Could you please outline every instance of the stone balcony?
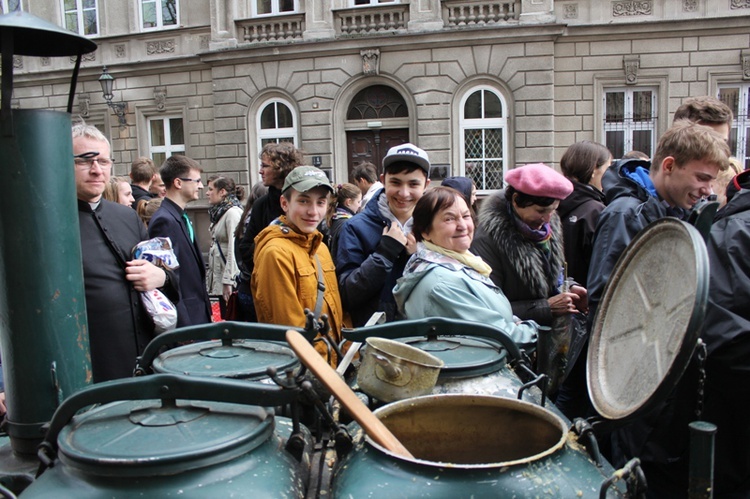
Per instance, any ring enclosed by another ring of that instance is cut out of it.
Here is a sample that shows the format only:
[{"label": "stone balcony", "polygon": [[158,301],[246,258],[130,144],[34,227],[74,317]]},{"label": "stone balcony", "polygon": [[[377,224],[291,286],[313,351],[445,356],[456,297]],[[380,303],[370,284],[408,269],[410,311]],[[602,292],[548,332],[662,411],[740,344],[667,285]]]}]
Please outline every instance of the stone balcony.
[{"label": "stone balcony", "polygon": [[390,3],[388,4],[381,4],[374,7],[368,6],[334,10],[334,17],[335,31],[337,35],[346,36],[362,35],[391,32],[406,31],[409,20],[409,4],[399,3]]},{"label": "stone balcony", "polygon": [[241,31],[242,35],[242,40],[246,43],[279,42],[284,42],[299,41],[303,39],[303,34],[305,30],[305,13],[296,13],[296,14],[257,18],[239,21],[237,23],[238,27]]},{"label": "stone balcony", "polygon": [[521,1],[482,1],[460,0],[443,0],[442,5],[442,16],[445,28],[466,28],[499,25],[518,22],[521,12]]}]

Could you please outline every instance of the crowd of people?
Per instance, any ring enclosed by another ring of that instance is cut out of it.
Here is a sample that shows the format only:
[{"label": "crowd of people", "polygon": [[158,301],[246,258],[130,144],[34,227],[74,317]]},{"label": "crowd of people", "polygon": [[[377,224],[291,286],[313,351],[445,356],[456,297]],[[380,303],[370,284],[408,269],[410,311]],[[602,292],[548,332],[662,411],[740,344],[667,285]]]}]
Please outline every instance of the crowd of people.
[{"label": "crowd of people", "polygon": [[[215,175],[207,179],[211,241],[206,263],[186,207],[203,194],[203,171],[199,163],[184,155],[169,156],[158,169],[148,157],[133,161],[129,179],[113,176],[110,142],[93,126],[82,124],[73,127],[73,147],[93,377],[96,382],[132,376],[134,361],[154,334],[154,325],[142,307],[137,293],[159,289],[176,305],[178,328],[211,322],[210,296],[218,297],[223,317],[228,317],[227,305],[236,293],[231,319],[303,327],[306,308],[325,323],[314,346],[333,367],[339,360],[342,327],[363,326],[374,312],[384,312],[388,321],[440,316],[496,325],[532,356],[540,337],[574,313],[593,319],[604,287],[619,257],[636,234],[652,222],[668,216],[686,220],[693,206],[716,194],[725,205],[718,213],[707,244],[711,268],[710,297],[702,338],[707,348],[704,420],[717,423],[716,494],[746,498],[750,492],[750,427],[746,422],[750,395],[750,315],[745,304],[750,293],[750,267],[743,255],[750,242],[750,175],[730,165],[728,138],[733,113],[720,101],[704,96],[687,100],[677,111],[673,125],[661,136],[652,159],[635,151],[615,162],[607,147],[589,140],[572,144],[561,158],[561,173],[542,163],[513,168],[504,175],[505,189],[487,196],[476,209],[476,188],[470,178],[450,177],[436,187],[430,186],[430,159],[424,150],[408,142],[389,149],[381,170],[369,162],[355,166],[349,183],[334,186],[322,170],[304,164],[302,152],[290,143],[268,143],[259,154],[261,182],[254,185],[243,207],[244,189],[227,176]],[[687,488],[687,424],[695,414],[681,410],[692,402],[694,376],[688,374],[666,402],[649,414],[608,435],[615,466],[637,455],[648,475],[651,497],[681,497]],[[561,410],[572,419],[594,415],[586,390],[584,353],[580,354],[556,396]],[[171,269],[133,258],[130,251],[139,241],[168,237],[180,268]]]}]

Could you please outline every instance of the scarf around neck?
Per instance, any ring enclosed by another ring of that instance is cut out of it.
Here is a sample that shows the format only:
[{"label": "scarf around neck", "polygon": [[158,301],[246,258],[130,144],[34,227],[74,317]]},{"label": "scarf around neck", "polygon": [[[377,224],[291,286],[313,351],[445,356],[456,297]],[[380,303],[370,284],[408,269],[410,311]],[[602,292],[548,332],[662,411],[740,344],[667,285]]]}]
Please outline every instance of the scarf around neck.
[{"label": "scarf around neck", "polygon": [[466,266],[471,268],[483,276],[488,277],[491,273],[492,269],[488,264],[484,262],[482,258],[473,254],[468,250],[462,253],[447,249],[424,240],[420,243],[428,250],[451,258]]},{"label": "scarf around neck", "polygon": [[242,208],[242,204],[235,195],[227,195],[224,200],[216,205],[211,206],[208,211],[209,211],[210,221],[212,225],[218,222],[225,213],[230,209],[235,206]]}]

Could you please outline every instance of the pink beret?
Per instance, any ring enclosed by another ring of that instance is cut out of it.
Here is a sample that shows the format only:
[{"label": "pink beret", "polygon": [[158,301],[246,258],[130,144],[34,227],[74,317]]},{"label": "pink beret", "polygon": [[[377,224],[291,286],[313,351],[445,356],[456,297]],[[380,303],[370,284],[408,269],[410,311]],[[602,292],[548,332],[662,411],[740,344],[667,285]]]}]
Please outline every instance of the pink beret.
[{"label": "pink beret", "polygon": [[510,170],[504,177],[505,182],[514,188],[518,191],[531,196],[545,197],[562,200],[572,193],[573,189],[573,184],[564,176],[545,164],[538,163],[536,164],[529,164]]}]

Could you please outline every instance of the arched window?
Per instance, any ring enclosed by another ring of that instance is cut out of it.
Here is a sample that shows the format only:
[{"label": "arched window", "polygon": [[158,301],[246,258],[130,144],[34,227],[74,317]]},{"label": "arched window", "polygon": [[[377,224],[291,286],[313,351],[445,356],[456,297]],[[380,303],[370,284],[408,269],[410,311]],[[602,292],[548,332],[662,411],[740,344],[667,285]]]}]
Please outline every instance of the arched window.
[{"label": "arched window", "polygon": [[257,116],[256,127],[256,132],[259,152],[265,144],[269,143],[290,142],[298,146],[298,139],[297,120],[293,108],[289,102],[279,98],[274,98],[262,105]]},{"label": "arched window", "polygon": [[507,106],[501,94],[490,86],[478,86],[468,90],[462,99],[460,108],[461,156],[461,174],[473,179],[479,191],[503,188],[503,173],[507,165]]},{"label": "arched window", "polygon": [[387,119],[390,118],[402,118],[408,116],[408,108],[402,96],[394,89],[385,85],[374,85],[366,88],[357,93],[353,99],[347,114],[347,120]]}]

